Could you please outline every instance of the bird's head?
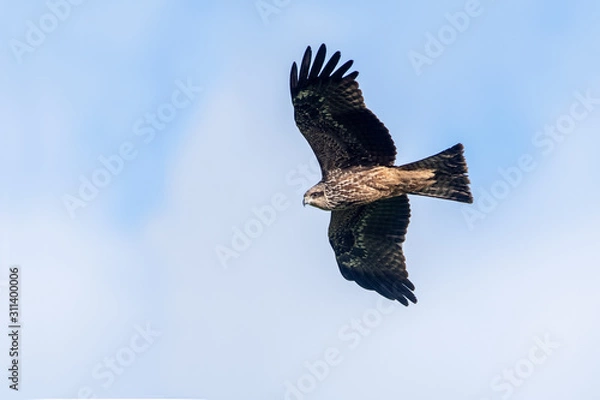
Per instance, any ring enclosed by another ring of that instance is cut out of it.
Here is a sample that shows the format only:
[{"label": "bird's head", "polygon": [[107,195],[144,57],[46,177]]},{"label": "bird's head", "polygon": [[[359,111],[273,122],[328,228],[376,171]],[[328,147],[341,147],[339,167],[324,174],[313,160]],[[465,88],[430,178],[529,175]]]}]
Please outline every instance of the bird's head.
[{"label": "bird's head", "polygon": [[327,197],[325,193],[325,186],[323,183],[319,183],[312,187],[304,194],[303,201],[303,205],[310,205],[317,208],[325,210],[330,210],[329,203]]}]

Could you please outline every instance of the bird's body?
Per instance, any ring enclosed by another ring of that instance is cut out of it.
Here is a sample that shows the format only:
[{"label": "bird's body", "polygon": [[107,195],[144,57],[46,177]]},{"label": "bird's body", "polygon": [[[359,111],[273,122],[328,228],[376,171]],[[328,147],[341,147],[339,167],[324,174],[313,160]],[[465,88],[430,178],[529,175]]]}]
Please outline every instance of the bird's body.
[{"label": "bird's body", "polygon": [[408,277],[402,248],[410,216],[407,193],[472,203],[462,145],[458,144],[433,156],[403,166],[394,166],[396,148],[388,130],[366,106],[356,80],[357,71],[344,75],[352,65],[352,60],[335,69],[341,55],[337,51],[325,65],[325,45],[321,45],[311,66],[312,51],[308,46],[299,69],[295,63],[291,66],[290,87],[296,124],[315,152],[321,168],[322,180],[305,193],[303,203],[332,212],[328,235],[341,272],[346,279],[355,281],[363,287],[407,305],[409,300],[415,303],[414,286]]},{"label": "bird's body", "polygon": [[332,170],[326,179],[309,189],[305,197],[305,203],[327,211],[341,210],[364,205],[380,200],[425,189],[433,184],[434,171],[430,169],[414,170],[404,170],[400,167],[377,166],[373,167],[358,167]]}]

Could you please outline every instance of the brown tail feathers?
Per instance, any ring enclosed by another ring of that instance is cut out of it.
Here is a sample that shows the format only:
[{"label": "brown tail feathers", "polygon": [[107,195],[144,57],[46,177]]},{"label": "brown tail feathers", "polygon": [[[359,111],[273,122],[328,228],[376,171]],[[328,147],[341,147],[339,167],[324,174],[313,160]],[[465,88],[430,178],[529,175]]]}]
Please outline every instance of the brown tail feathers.
[{"label": "brown tail feathers", "polygon": [[410,193],[413,194],[452,200],[460,202],[469,203],[473,203],[473,198],[469,188],[469,179],[467,175],[467,165],[463,153],[464,149],[463,145],[459,143],[452,147],[437,154],[415,162],[398,167],[404,170],[431,169],[435,170],[434,184],[422,190]]}]

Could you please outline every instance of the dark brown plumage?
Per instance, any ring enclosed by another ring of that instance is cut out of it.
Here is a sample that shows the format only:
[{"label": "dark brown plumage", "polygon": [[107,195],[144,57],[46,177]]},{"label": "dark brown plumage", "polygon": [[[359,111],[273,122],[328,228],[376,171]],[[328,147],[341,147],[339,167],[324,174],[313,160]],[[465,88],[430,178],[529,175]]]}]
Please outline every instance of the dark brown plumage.
[{"label": "dark brown plumage", "polygon": [[334,250],[341,273],[348,280],[356,281],[363,288],[376,291],[387,298],[399,301],[405,305],[409,305],[407,299],[416,304],[416,298],[412,292],[414,286],[409,279],[401,246],[404,241],[410,216],[410,211],[408,199],[406,195],[381,200],[364,206],[332,212],[328,235],[331,246]]},{"label": "dark brown plumage", "polygon": [[335,70],[341,56],[338,50],[325,65],[326,47],[321,45],[311,66],[312,52],[308,46],[299,69],[293,62],[290,79],[290,87],[296,124],[316,155],[322,171],[322,180],[305,193],[303,203],[332,211],[329,229],[329,239],[342,275],[347,279],[355,281],[361,286],[408,306],[408,301],[415,303],[414,286],[409,280],[402,248],[410,216],[408,193],[472,203],[462,145],[458,144],[440,153],[422,160],[402,166],[394,166],[396,149],[388,130],[366,106],[357,82],[358,71],[345,75],[353,64],[351,59]]}]

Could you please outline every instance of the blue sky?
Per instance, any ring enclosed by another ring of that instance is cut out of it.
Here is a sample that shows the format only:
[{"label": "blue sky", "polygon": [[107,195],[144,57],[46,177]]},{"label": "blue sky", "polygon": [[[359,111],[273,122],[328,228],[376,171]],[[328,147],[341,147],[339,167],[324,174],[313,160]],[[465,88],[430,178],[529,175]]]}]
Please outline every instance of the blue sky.
[{"label": "blue sky", "polygon": [[[0,296],[7,297],[8,266],[19,265],[22,272],[22,381],[18,394],[4,386],[12,398],[134,397],[319,399],[350,398],[475,399],[594,399],[599,298],[595,283],[600,279],[595,254],[598,222],[596,175],[600,120],[599,3],[587,0],[569,2],[439,1],[424,3],[382,1],[376,5],[353,1],[157,1],[105,2],[56,0],[1,4],[0,111],[3,120],[0,273]],[[412,216],[404,249],[419,304],[407,307],[385,301],[341,277],[326,236],[329,214],[301,206],[302,192],[317,181],[312,151],[294,125],[288,85],[290,63],[300,60],[307,45],[323,44],[355,62],[366,103],[389,128],[398,148],[398,163],[414,161],[461,142],[465,145],[475,203],[471,206],[425,198],[411,198]],[[430,61],[416,69],[409,55],[417,53]],[[440,54],[427,54],[432,36]]]}]

